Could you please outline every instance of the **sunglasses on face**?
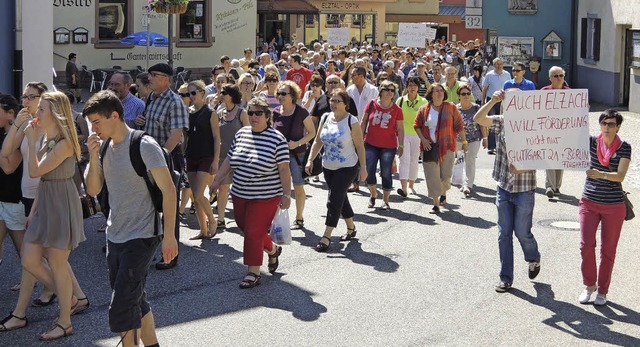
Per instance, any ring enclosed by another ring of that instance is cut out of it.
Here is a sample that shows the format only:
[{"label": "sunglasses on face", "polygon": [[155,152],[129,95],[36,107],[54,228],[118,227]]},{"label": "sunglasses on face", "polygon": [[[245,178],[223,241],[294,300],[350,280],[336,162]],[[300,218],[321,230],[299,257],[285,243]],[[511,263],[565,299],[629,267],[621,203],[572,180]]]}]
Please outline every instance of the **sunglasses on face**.
[{"label": "sunglasses on face", "polygon": [[394,93],[395,93],[395,89],[393,88],[381,88],[380,90],[381,92],[388,91]]},{"label": "sunglasses on face", "polygon": [[247,112],[249,116],[261,116],[265,114],[265,111],[249,111]]},{"label": "sunglasses on face", "polygon": [[469,92],[463,92],[458,94],[461,96],[469,96],[472,94]]},{"label": "sunglasses on face", "polygon": [[332,103],[339,103],[343,102],[343,100],[337,99],[330,99],[329,102]]},{"label": "sunglasses on face", "polygon": [[321,87],[321,85],[319,84],[311,84],[311,87]]},{"label": "sunglasses on face", "polygon": [[23,95],[21,96],[21,100],[26,100],[33,101],[35,99],[40,97],[42,95],[37,95],[34,94],[30,95]]},{"label": "sunglasses on face", "polygon": [[153,72],[149,73],[151,76],[156,77],[169,77],[168,75],[161,73],[156,72]]},{"label": "sunglasses on face", "polygon": [[278,80],[276,79],[266,79],[267,84],[268,83],[273,82],[278,82]]},{"label": "sunglasses on face", "polygon": [[513,69],[512,72],[516,73],[517,72],[521,72],[525,70],[516,69]]},{"label": "sunglasses on face", "polygon": [[336,85],[340,83],[337,81],[327,81],[326,84],[331,85]]},{"label": "sunglasses on face", "polygon": [[604,121],[600,122],[601,127],[602,126],[605,126],[609,128],[614,128],[618,125],[617,124],[616,122],[609,122]]},{"label": "sunglasses on face", "polygon": [[557,75],[552,75],[552,77],[557,78],[563,78],[566,76],[563,74],[555,74]]},{"label": "sunglasses on face", "polygon": [[287,92],[277,92],[276,95],[279,96],[285,96],[291,94]]}]

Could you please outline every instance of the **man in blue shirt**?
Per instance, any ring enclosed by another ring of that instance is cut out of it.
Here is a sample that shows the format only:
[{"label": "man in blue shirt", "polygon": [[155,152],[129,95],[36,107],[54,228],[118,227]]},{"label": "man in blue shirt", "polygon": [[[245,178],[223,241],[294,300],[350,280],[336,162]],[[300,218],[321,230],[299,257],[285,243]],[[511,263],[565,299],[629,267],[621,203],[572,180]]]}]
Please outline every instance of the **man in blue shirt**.
[{"label": "man in blue shirt", "polygon": [[524,64],[519,62],[515,62],[512,67],[512,71],[514,78],[504,83],[503,89],[507,90],[511,88],[517,88],[521,90],[536,90],[535,84],[531,81],[524,78],[524,76],[526,69]]}]

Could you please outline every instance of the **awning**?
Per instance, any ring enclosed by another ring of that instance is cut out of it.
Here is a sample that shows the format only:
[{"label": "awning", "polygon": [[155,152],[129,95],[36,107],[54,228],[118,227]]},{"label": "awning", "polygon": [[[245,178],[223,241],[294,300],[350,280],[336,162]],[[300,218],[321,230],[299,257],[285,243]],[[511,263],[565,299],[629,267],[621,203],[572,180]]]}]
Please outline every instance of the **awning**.
[{"label": "awning", "polygon": [[439,7],[439,11],[438,15],[441,16],[459,16],[464,19],[465,13],[465,5],[440,5]]},{"label": "awning", "polygon": [[287,14],[318,14],[319,10],[315,7],[306,1],[302,0],[258,0],[257,7],[257,12],[260,14],[266,13]]}]

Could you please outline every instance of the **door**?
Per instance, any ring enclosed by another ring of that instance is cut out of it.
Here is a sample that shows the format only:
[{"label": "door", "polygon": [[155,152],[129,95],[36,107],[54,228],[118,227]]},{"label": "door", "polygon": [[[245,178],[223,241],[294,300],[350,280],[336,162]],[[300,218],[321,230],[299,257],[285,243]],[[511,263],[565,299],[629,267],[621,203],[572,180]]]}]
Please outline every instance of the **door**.
[{"label": "door", "polygon": [[640,38],[640,32],[627,29],[625,32],[625,46],[622,69],[621,73],[623,81],[621,100],[622,102],[621,106],[629,106],[630,90],[630,69],[632,65],[633,59],[634,35],[638,38]]}]

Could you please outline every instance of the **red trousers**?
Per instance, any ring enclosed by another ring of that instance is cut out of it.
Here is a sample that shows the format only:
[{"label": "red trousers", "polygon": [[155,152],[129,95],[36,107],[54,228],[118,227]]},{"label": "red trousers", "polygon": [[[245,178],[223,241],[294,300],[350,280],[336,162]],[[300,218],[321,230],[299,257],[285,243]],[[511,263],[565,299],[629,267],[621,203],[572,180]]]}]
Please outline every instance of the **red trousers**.
[{"label": "red trousers", "polygon": [[248,266],[261,266],[264,258],[263,251],[265,250],[269,252],[273,251],[273,243],[268,233],[278,207],[281,197],[279,196],[268,199],[262,199],[250,200],[232,196],[234,216],[237,225],[243,231],[244,235],[243,263]]},{"label": "red trousers", "polygon": [[[611,280],[611,276],[615,259],[617,245],[626,213],[626,209],[624,203],[616,204],[601,204],[582,198],[579,209],[581,236],[580,248],[582,260],[581,268],[583,279],[583,285],[588,286],[597,285],[599,294],[607,294]],[[596,242],[596,234],[599,223],[601,227],[600,263],[599,270],[596,266],[596,258],[595,254]]]}]

